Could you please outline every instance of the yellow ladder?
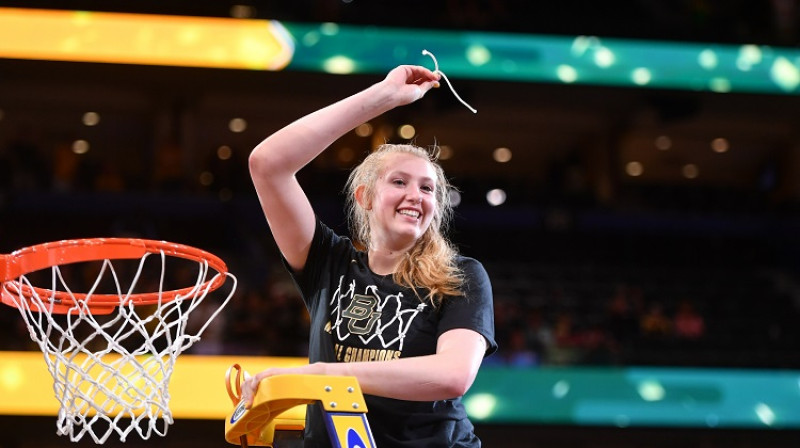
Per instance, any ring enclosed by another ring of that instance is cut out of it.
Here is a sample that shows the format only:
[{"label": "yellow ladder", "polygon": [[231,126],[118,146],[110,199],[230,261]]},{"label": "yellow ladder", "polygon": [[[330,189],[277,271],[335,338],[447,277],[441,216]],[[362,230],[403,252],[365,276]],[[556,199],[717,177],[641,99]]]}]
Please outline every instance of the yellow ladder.
[{"label": "yellow ladder", "polygon": [[[250,409],[246,409],[243,403],[238,401],[240,395],[232,393],[230,386],[229,370],[227,381],[228,392],[232,399],[236,400],[234,410],[226,417],[225,438],[227,442],[245,447],[251,446],[262,446],[273,447],[276,440],[276,432],[290,432],[295,433],[296,438],[300,438],[305,425],[306,406],[310,404],[320,404],[333,448],[348,448],[353,447],[376,448],[366,416],[367,407],[356,377],[290,374],[280,375],[266,378],[261,381]],[[239,391],[241,378],[237,376],[235,388]],[[239,365],[232,366],[241,373]]]}]

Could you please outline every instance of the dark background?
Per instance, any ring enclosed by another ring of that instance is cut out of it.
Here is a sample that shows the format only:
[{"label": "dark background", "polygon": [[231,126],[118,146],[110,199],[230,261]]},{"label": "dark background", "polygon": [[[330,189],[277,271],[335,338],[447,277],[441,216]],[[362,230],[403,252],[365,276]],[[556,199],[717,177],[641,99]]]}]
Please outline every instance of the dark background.
[{"label": "dark background", "polygon": [[[798,145],[798,97],[482,81],[454,79],[461,95],[481,112],[473,116],[443,90],[374,121],[375,128],[391,130],[403,123],[415,124],[418,145],[444,144],[453,147],[453,157],[441,163],[463,195],[451,235],[464,253],[482,260],[493,279],[500,351],[490,362],[515,368],[546,366],[655,366],[798,369],[799,360],[797,259],[800,156]],[[235,303],[213,344],[197,352],[251,355],[304,355],[304,314],[281,268],[247,173],[247,154],[261,139],[292,120],[381,79],[376,75],[337,76],[300,72],[260,72],[10,60],[0,60],[0,252],[57,239],[105,236],[134,236],[192,244],[222,256],[241,282]],[[404,1],[213,2],[3,1],[0,5],[109,11],[265,18],[304,22],[330,21],[411,28],[492,30],[509,32],[788,46],[798,45],[798,1],[669,1],[546,2],[458,0],[436,2]],[[797,431],[630,429],[517,426],[480,428],[487,446],[796,446]],[[348,170],[374,143],[348,134],[300,175],[319,214],[333,227],[343,228],[341,187]],[[1,418],[4,428],[27,427],[19,446],[56,444],[52,418]],[[179,421],[166,440],[146,443],[194,444],[217,438],[216,422]],[[0,349],[33,349],[15,311],[0,309]],[[703,332],[689,337],[676,332],[678,315],[688,307],[702,318]],[[509,196],[505,204],[491,208],[484,199],[489,188],[503,188]],[[499,145],[513,149],[512,164],[495,164],[490,155]],[[623,170],[629,160],[640,160],[648,169],[635,179]],[[731,143],[727,154],[711,154],[710,141],[721,136]],[[91,151],[77,157],[70,149],[76,138],[90,141]],[[236,116],[248,120],[245,132],[230,133],[227,123]],[[101,123],[89,128],[80,123],[85,111],[99,112]],[[691,162],[700,169],[696,179],[682,177],[680,168]],[[656,150],[654,140],[666,134],[673,144],[667,151]],[[230,147],[232,157],[222,160],[216,155],[221,144]],[[0,439],[0,446],[15,446],[12,439]]]}]

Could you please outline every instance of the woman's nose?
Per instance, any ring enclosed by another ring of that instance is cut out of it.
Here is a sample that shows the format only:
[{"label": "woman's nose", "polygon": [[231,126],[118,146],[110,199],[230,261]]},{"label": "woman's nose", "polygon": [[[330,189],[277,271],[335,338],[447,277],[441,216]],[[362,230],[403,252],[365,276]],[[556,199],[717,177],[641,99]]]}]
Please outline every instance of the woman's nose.
[{"label": "woman's nose", "polygon": [[410,188],[407,193],[407,198],[412,202],[417,203],[421,203],[422,201],[422,193],[419,188],[415,187],[414,188]]}]

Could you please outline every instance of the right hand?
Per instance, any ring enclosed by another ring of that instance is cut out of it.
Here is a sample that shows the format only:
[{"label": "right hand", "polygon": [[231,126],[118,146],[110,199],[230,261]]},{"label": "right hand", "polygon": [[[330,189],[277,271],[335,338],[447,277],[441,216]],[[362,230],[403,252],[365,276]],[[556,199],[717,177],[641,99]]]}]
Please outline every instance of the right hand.
[{"label": "right hand", "polygon": [[418,100],[423,97],[426,92],[433,88],[439,87],[439,81],[441,75],[426,68],[421,66],[405,65],[401,65],[389,72],[382,83],[393,88],[394,90],[393,94],[400,105],[406,105]]},{"label": "right hand", "polygon": [[277,375],[288,374],[323,375],[327,373],[325,364],[317,361],[316,363],[294,367],[279,367],[269,368],[256,374],[255,376],[246,378],[241,387],[240,401],[246,403],[245,408],[249,409],[252,407],[254,399],[260,383],[263,379]]}]

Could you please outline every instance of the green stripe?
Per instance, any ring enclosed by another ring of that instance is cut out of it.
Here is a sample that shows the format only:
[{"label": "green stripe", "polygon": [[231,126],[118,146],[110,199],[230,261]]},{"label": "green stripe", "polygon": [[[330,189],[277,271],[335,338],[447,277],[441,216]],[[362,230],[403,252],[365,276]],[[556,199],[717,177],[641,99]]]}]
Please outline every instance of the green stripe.
[{"label": "green stripe", "polygon": [[696,91],[741,92],[796,95],[800,84],[800,50],[752,45],[729,45],[601,38],[581,36],[569,37],[487,32],[445,31],[324,24],[282,23],[296,43],[294,58],[287,69],[336,73],[384,73],[398,64],[420,64],[433,69],[433,61],[420,53],[427,48],[439,61],[440,69],[451,78],[465,78],[483,80],[675,89]]}]

